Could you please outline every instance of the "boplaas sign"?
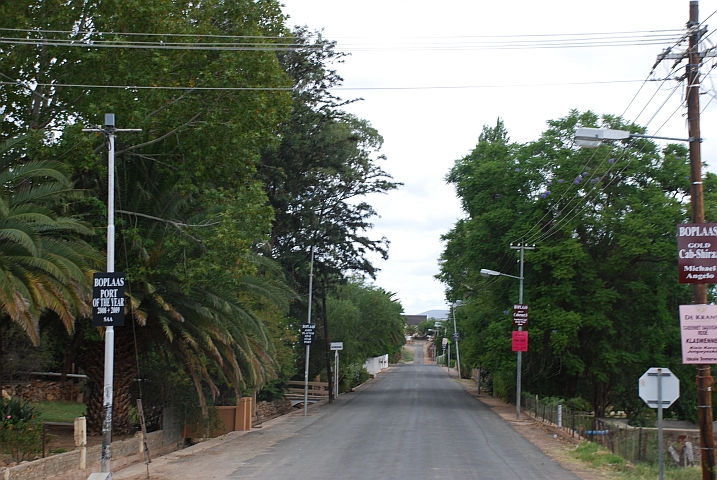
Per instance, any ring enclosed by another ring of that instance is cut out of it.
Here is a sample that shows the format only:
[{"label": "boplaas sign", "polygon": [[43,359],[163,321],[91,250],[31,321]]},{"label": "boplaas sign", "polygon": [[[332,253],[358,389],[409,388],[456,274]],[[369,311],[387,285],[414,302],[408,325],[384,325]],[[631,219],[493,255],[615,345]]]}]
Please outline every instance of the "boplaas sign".
[{"label": "boplaas sign", "polygon": [[678,260],[678,274],[680,283],[699,284],[712,284],[717,283],[717,224],[682,224],[677,226]]}]

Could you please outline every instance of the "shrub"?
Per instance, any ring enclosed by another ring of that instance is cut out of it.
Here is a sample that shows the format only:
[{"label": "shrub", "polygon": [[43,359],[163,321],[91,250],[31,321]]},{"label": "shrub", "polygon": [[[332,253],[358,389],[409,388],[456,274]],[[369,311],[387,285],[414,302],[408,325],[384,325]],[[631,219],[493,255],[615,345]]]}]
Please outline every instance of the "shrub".
[{"label": "shrub", "polygon": [[369,372],[360,364],[356,363],[354,364],[350,364],[345,367],[345,376],[343,379],[344,389],[348,389],[353,388],[367,381],[370,377]]},{"label": "shrub", "polygon": [[28,459],[32,456],[41,452],[42,446],[42,424],[36,419],[35,410],[28,403],[13,399],[0,403],[0,413],[2,420],[0,427],[0,443],[4,451],[12,456],[13,461],[18,462]]}]

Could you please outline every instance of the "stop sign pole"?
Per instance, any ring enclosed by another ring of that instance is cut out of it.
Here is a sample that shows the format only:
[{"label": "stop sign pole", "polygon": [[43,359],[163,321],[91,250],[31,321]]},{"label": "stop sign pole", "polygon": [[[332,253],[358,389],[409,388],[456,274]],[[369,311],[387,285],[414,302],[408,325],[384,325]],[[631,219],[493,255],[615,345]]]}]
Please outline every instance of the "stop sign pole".
[{"label": "stop sign pole", "polygon": [[663,480],[664,476],[663,447],[663,407],[670,407],[679,397],[679,380],[669,369],[665,368],[654,367],[647,370],[639,380],[639,395],[650,408],[657,408],[658,440],[658,451],[659,479]]}]

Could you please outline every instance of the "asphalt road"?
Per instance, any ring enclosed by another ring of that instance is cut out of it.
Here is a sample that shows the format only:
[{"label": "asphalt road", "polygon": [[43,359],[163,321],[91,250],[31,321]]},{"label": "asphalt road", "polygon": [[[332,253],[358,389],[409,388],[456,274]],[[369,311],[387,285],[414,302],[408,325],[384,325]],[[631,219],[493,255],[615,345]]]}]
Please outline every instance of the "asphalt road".
[{"label": "asphalt road", "polygon": [[[449,478],[578,480],[576,476],[548,457],[514,430],[509,424],[472,396],[438,366],[422,364],[421,347],[417,346],[416,364],[393,367],[356,391],[342,395],[334,403],[311,407],[307,417],[297,414],[271,421],[260,429],[216,443],[187,454],[180,452],[150,466],[151,478],[172,479],[188,478],[245,479],[444,479]],[[113,478],[132,478],[130,468],[116,473]],[[144,465],[134,468],[146,473]]]}]

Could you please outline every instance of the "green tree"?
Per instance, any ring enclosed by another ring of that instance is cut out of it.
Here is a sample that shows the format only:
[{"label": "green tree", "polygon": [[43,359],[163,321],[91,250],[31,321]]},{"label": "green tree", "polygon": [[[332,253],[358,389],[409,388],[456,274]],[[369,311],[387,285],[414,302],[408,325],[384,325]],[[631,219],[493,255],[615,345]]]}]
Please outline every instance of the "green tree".
[{"label": "green tree", "polygon": [[341,372],[342,377],[353,363],[362,365],[367,358],[387,354],[394,358],[400,354],[401,347],[405,344],[403,308],[395,298],[395,295],[367,282],[359,277],[353,277],[345,284],[337,288],[335,297],[330,297],[327,301],[329,324],[333,341],[343,341],[344,349],[341,353],[345,367]]},{"label": "green tree", "polygon": [[515,386],[515,355],[510,351],[511,305],[516,302],[518,282],[504,277],[485,280],[478,275],[482,267],[517,275],[509,245],[519,241],[537,241],[536,250],[526,252],[525,300],[530,306],[530,348],[525,357],[523,376],[525,390],[545,395],[588,398],[599,415],[609,404],[625,402],[642,372],[652,364],[665,364],[680,370],[677,306],[687,300],[688,290],[676,283],[674,226],[687,220],[688,171],[685,148],[671,145],[662,151],[645,139],[604,146],[596,151],[579,150],[572,141],[577,126],[598,126],[644,132],[639,126],[626,124],[616,117],[574,112],[567,117],[551,122],[539,140],[523,145],[509,144],[501,121],[494,128],[486,127],[473,153],[456,162],[447,180],[454,183],[467,215],[443,238],[448,242],[441,258],[441,278],[449,287],[450,298],[472,297],[471,305],[457,312],[463,330],[462,357],[491,369],[497,390],[507,396]]},{"label": "green tree", "polygon": [[[4,45],[0,51],[0,76],[9,82],[0,91],[5,118],[2,133],[5,137],[47,125],[57,132],[45,140],[44,156],[67,164],[78,187],[94,194],[70,206],[71,213],[98,226],[106,225],[106,165],[97,153],[103,150],[102,138],[81,132],[82,127],[98,123],[105,111],[117,114],[118,126],[141,128],[143,133],[118,135],[116,147],[117,173],[117,268],[126,271],[130,284],[130,318],[139,325],[137,343],[150,358],[174,356],[167,364],[178,365],[194,385],[200,402],[223,386],[240,395],[243,389],[257,388],[275,373],[271,339],[267,337],[260,309],[279,310],[291,292],[251,250],[265,241],[273,216],[255,169],[262,147],[276,141],[275,130],[290,106],[289,81],[277,58],[276,49],[284,49],[286,34],[278,1],[212,0],[192,5],[158,0],[121,2],[106,0],[90,3],[28,0],[0,6],[0,27],[17,29],[19,37],[35,39],[40,43]],[[130,348],[116,350],[115,425],[118,432],[128,427],[129,386],[136,373],[132,328],[118,329],[116,343]],[[89,369],[102,365],[101,342],[84,354]],[[100,408],[90,408],[90,425],[99,425]],[[157,44],[151,48],[133,48],[144,41]],[[218,48],[217,43],[234,43],[235,49]],[[135,85],[141,88],[101,88],[102,86]],[[208,49],[195,49],[190,43],[204,44]],[[96,239],[98,249],[105,250],[101,238]],[[109,42],[119,48],[101,48]],[[177,49],[162,48],[176,43]]]},{"label": "green tree", "polygon": [[[334,51],[335,44],[302,28],[293,31],[294,42],[302,47],[279,54],[279,60],[294,83],[291,115],[277,128],[276,137],[279,141],[269,145],[263,151],[259,169],[275,218],[266,251],[281,264],[292,287],[303,294],[308,291],[311,250],[315,249],[314,269],[319,305],[313,310],[325,323],[318,339],[326,341],[333,336],[327,325],[327,303],[334,285],[341,283],[349,272],[359,272],[374,276],[375,268],[368,259],[368,254],[375,253],[387,258],[388,239],[372,239],[368,234],[375,211],[364,197],[373,193],[385,193],[399,186],[378,164],[384,157],[379,153],[383,140],[375,129],[366,121],[346,113],[341,108],[347,102],[330,94],[329,89],[340,84],[342,80],[331,67],[333,62],[340,62],[344,54]],[[294,302],[291,311],[293,319],[304,318],[307,307],[306,302]],[[325,350],[325,370],[330,373],[330,357],[327,344]]]}]

